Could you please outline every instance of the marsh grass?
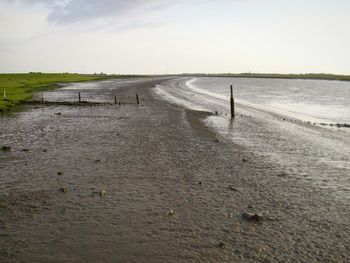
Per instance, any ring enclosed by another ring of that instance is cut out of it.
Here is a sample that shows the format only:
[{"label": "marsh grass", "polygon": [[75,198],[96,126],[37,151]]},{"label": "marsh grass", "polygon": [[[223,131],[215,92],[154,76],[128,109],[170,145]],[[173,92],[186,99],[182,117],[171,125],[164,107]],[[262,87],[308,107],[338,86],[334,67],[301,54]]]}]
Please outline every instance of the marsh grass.
[{"label": "marsh grass", "polygon": [[[50,89],[57,88],[57,83],[66,83],[87,81],[105,79],[110,77],[103,75],[84,75],[64,73],[62,74],[52,74],[32,73],[27,74],[0,74],[0,112],[12,111],[20,105],[20,103],[31,98],[33,93],[36,92]],[[4,97],[4,90],[6,90],[6,100]]]}]

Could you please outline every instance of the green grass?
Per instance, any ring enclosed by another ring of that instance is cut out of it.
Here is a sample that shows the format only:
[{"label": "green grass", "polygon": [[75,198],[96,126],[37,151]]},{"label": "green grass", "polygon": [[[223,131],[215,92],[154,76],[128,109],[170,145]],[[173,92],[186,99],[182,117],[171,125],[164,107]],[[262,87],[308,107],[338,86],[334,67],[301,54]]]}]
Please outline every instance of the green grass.
[{"label": "green grass", "polygon": [[[31,73],[28,74],[0,74],[0,112],[11,111],[17,107],[22,102],[31,98],[33,93],[38,91],[50,89],[55,87],[55,84],[60,83],[79,82],[92,80],[96,80],[105,79],[113,76],[97,75],[84,75],[64,73],[65,74],[51,74]],[[6,101],[4,98],[4,90],[6,90]]]}]

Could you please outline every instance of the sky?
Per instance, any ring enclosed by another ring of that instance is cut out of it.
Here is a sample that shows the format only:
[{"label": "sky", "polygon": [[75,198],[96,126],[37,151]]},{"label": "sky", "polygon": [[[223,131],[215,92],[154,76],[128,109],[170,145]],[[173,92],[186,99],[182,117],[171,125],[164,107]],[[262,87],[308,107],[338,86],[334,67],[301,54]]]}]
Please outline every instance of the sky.
[{"label": "sky", "polygon": [[287,73],[323,73],[350,74],[350,0],[175,0],[9,0],[0,0],[0,72],[64,72],[87,73],[103,72],[113,74],[222,73],[234,72]]}]

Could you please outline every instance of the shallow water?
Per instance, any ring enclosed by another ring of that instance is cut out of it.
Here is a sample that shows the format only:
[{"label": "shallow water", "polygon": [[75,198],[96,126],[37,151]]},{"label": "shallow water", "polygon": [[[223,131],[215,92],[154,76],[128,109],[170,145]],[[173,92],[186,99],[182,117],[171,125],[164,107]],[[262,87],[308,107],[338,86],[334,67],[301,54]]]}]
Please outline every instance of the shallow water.
[{"label": "shallow water", "polygon": [[[193,109],[214,112],[218,114],[205,119],[206,124],[214,129],[227,139],[232,140],[237,144],[247,147],[256,154],[268,160],[271,164],[283,167],[286,174],[309,182],[325,190],[338,198],[350,198],[350,134],[349,129],[313,125],[311,121],[334,123],[350,123],[350,115],[339,113],[350,111],[346,95],[350,91],[347,87],[348,83],[337,82],[286,80],[267,80],[216,78],[200,78],[192,79],[186,78],[170,81],[156,88],[156,93],[163,98],[177,104]],[[229,117],[229,83],[235,83],[235,90],[237,117],[233,122]],[[340,104],[334,105],[330,103],[331,99],[326,100],[326,89],[335,82],[334,101]],[[316,97],[318,93],[309,87],[322,83],[320,95]],[[302,104],[307,107],[292,104],[299,98],[304,98]],[[307,98],[313,98],[313,106]],[[316,105],[322,101],[326,101],[320,106]],[[297,83],[303,83],[302,87],[298,87]],[[304,95],[302,90],[307,90]],[[313,110],[308,112],[309,107]],[[344,89],[343,93],[339,91]],[[344,94],[341,98],[340,94]]]},{"label": "shallow water", "polygon": [[350,82],[338,81],[312,80],[265,79],[225,78],[195,78],[188,82],[187,86],[194,91],[210,95],[214,97],[226,99],[230,96],[229,84],[234,86],[234,95],[238,103],[252,105],[263,108],[269,111],[280,113],[306,121],[314,122],[350,124]]},{"label": "shallow water", "polygon": [[118,102],[121,101],[127,103],[136,103],[135,96],[124,96],[118,93],[118,89],[129,85],[135,85],[145,80],[143,79],[118,79],[116,80],[110,80],[95,82],[69,83],[71,84],[60,84],[61,87],[58,89],[42,92],[44,93],[38,93],[33,96],[34,100],[40,100],[44,97],[44,101],[51,102],[77,102],[79,99],[79,92],[82,101],[94,102],[109,103],[114,103],[116,98]]}]

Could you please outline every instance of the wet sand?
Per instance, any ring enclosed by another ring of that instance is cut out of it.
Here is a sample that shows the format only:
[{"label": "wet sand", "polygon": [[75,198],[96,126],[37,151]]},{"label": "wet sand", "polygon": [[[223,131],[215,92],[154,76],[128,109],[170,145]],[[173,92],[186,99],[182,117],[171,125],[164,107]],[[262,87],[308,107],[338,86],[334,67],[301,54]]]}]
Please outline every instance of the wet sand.
[{"label": "wet sand", "polygon": [[[298,180],[274,163],[269,163],[245,149],[221,138],[203,124],[202,120],[208,113],[190,111],[160,100],[153,95],[152,87],[165,81],[161,79],[126,83],[117,90],[123,98],[133,98],[138,91],[142,105],[87,107],[57,106],[30,108],[13,118],[3,118],[0,122],[0,148],[4,145],[13,147],[9,152],[0,151],[0,262],[350,262],[350,205],[345,201],[337,200],[314,186]],[[250,219],[245,212],[260,214]]]}]

